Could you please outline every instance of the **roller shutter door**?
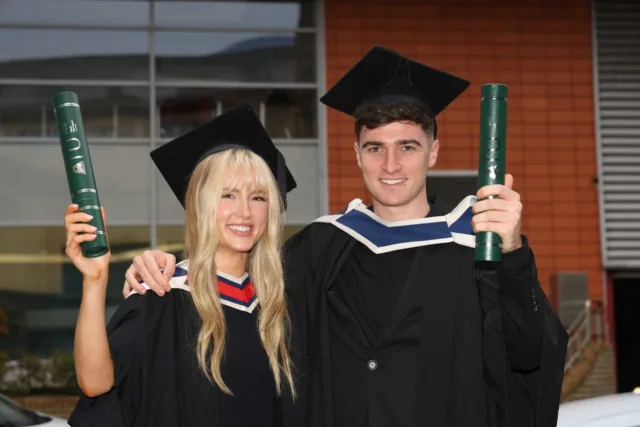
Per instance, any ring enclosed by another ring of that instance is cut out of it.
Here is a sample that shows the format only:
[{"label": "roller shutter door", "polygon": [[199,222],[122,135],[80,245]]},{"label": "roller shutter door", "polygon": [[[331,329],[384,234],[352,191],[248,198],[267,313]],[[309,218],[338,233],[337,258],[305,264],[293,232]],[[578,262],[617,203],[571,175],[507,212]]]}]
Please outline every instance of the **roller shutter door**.
[{"label": "roller shutter door", "polygon": [[600,199],[600,213],[604,267],[610,269],[640,269],[640,0],[593,0],[595,87],[596,100]]}]

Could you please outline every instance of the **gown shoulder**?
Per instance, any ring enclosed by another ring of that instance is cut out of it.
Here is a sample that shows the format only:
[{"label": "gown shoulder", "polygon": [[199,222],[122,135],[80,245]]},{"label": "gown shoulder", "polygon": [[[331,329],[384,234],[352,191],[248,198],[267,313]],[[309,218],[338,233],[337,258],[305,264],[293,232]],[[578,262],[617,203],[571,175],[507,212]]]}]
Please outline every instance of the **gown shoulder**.
[{"label": "gown shoulder", "polygon": [[107,334],[110,352],[114,368],[114,385],[111,390],[99,396],[89,397],[81,392],[77,404],[68,421],[69,426],[96,427],[127,427],[136,425],[136,420],[140,415],[147,371],[144,366],[148,354],[156,358],[172,359],[172,351],[156,353],[155,349],[172,343],[168,333],[161,331],[177,330],[176,320],[185,316],[190,309],[191,301],[185,290],[174,289],[161,297],[150,291],[146,295],[134,294],[127,297],[117,309],[107,324]]}]

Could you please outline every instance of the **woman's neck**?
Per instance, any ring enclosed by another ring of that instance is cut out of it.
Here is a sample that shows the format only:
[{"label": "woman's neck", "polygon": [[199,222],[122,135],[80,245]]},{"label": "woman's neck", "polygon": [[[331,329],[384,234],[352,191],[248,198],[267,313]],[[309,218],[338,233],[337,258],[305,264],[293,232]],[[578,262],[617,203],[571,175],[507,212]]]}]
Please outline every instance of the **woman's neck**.
[{"label": "woman's neck", "polygon": [[236,277],[242,277],[247,271],[247,253],[243,253],[221,249],[216,252],[214,261],[217,270]]}]

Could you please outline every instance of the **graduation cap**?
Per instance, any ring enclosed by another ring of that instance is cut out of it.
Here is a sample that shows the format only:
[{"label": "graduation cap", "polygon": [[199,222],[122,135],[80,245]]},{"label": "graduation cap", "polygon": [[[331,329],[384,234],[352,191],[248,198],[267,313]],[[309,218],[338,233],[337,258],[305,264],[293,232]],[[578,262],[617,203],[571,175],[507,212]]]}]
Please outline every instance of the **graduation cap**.
[{"label": "graduation cap", "polygon": [[287,193],[297,187],[297,183],[287,167],[284,157],[274,144],[259,119],[248,104],[244,104],[229,111],[152,151],[150,155],[162,175],[184,208],[186,192],[191,175],[199,162],[209,155],[233,148],[244,148],[257,154],[265,160],[271,170],[279,185],[282,198],[286,209]]},{"label": "graduation cap", "polygon": [[[357,63],[320,99],[323,104],[350,115],[363,103],[379,101],[397,101],[410,100],[419,102],[427,114],[435,121],[437,115],[463,92],[468,88],[470,82],[461,78],[404,57],[398,53],[380,46],[375,46]],[[434,137],[436,132],[437,126],[434,130]]]}]

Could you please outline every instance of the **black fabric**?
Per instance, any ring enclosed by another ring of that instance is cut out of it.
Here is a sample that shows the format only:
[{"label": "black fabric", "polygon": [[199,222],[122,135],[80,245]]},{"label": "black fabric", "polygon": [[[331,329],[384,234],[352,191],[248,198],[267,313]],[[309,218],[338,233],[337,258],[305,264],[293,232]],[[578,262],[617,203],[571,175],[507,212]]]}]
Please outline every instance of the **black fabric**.
[{"label": "black fabric", "polygon": [[223,306],[227,323],[228,334],[226,352],[221,368],[221,372],[227,385],[231,389],[233,396],[223,393],[218,393],[218,407],[220,427],[265,427],[275,425],[276,393],[274,380],[267,356],[260,340],[257,325],[257,309],[251,314]]},{"label": "black fabric", "polygon": [[[304,379],[309,387],[306,391],[307,427],[320,427],[434,426],[443,427],[555,427],[561,387],[567,339],[566,333],[539,286],[533,253],[525,240],[525,247],[504,256],[499,269],[495,270],[476,265],[473,249],[450,243],[423,247],[416,250],[405,284],[379,334],[375,348],[370,346],[355,312],[334,293],[340,283],[340,274],[352,260],[357,241],[330,224],[314,223],[290,238],[285,246],[286,271],[289,296],[295,309],[301,344],[307,349]],[[367,361],[377,361],[376,369],[371,370]]]},{"label": "black fabric", "polygon": [[[390,385],[405,382],[409,384],[414,381],[418,355],[420,322],[419,310],[414,310],[403,322],[403,333],[380,343],[382,335],[392,322],[395,310],[407,285],[406,281],[414,258],[404,251],[382,254],[376,263],[375,254],[358,242],[351,252],[352,258],[346,263],[329,291],[328,302],[331,351],[331,360],[334,371],[332,386],[334,391],[335,427],[365,426],[364,421],[369,413],[372,419],[380,419],[376,412],[383,408],[391,414],[395,425],[406,425],[411,416],[404,404],[410,396],[410,387],[402,388],[408,392],[398,394],[399,388]],[[390,370],[389,366],[395,366],[394,361],[401,362],[406,369],[401,373]],[[406,250],[415,255],[416,249]],[[367,363],[373,363],[373,372]]]},{"label": "black fabric", "polygon": [[277,168],[275,177],[279,187],[284,209],[286,210],[288,205],[287,198],[287,170],[286,161],[284,157],[281,152],[277,149]]},{"label": "black fabric", "polygon": [[[128,427],[132,426],[175,427],[272,427],[276,426],[299,427],[300,423],[294,420],[292,414],[282,413],[291,407],[289,402],[282,402],[276,398],[274,381],[268,365],[268,360],[259,340],[256,322],[257,310],[250,314],[223,306],[227,324],[228,341],[221,374],[235,396],[227,396],[205,378],[198,364],[195,351],[200,322],[191,298],[187,291],[175,289],[161,298],[151,291],[145,295],[132,295],[121,304],[108,325],[108,335],[115,373],[115,387],[106,394],[93,398],[81,397],[69,420],[70,426],[95,427]],[[285,424],[283,419],[291,420]]]},{"label": "black fabric", "polygon": [[[410,425],[413,387],[402,387],[403,393],[398,393],[398,387],[388,387],[387,384],[410,384],[415,382],[415,373],[418,369],[419,333],[420,329],[420,309],[417,305],[402,322],[403,333],[388,342],[381,342],[381,336],[392,321],[396,307],[407,286],[407,281],[412,265],[416,261],[417,247],[377,255],[359,242],[355,242],[349,259],[339,272],[335,282],[329,289],[328,303],[331,334],[332,362],[336,372],[333,378],[335,421],[335,427],[366,426],[365,420],[381,418],[376,412],[382,407],[390,414],[389,418],[398,425]],[[389,356],[406,367],[401,373],[389,369]],[[427,218],[444,214],[440,206],[431,206]],[[368,363],[378,364],[381,374],[376,376],[370,374]],[[360,374],[357,379],[353,379],[354,372]]]},{"label": "black fabric", "polygon": [[[335,296],[330,302],[342,305],[346,308],[349,314],[348,318],[339,320],[340,328],[349,328],[353,321],[355,329],[350,335],[360,339],[369,347],[374,347],[383,331],[390,322],[397,303],[406,285],[406,281],[417,250],[414,248],[377,255],[369,250],[365,245],[358,242],[354,244],[350,259],[339,273],[334,284],[329,289],[329,294]],[[338,316],[339,309],[330,304],[331,312]]]}]

